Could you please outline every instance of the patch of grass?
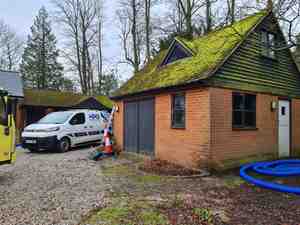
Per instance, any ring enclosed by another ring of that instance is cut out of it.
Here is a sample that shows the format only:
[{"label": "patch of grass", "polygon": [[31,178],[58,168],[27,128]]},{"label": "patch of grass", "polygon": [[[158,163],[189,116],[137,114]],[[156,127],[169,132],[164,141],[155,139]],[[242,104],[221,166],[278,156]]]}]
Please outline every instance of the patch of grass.
[{"label": "patch of grass", "polygon": [[90,221],[88,221],[93,223],[96,222],[100,220],[105,222],[105,224],[116,225],[117,225],[121,224],[128,215],[130,211],[129,212],[129,208],[125,207],[108,207],[110,208],[106,208],[97,213],[95,217]]},{"label": "patch of grass", "polygon": [[160,176],[156,175],[139,175],[141,176],[136,176],[134,179],[139,183],[146,183],[144,184],[151,183],[158,183],[163,179]]},{"label": "patch of grass", "polygon": [[179,194],[176,194],[174,199],[172,203],[173,207],[178,208],[183,206],[184,202],[182,198]]},{"label": "patch of grass", "polygon": [[131,181],[137,184],[143,184],[145,185],[154,183],[158,183],[162,181],[162,177],[157,175],[147,174],[140,173],[134,166],[135,165],[115,165],[117,166],[106,167],[102,169],[103,173],[105,176],[116,177],[125,177]]},{"label": "patch of grass", "polygon": [[120,198],[116,198],[112,201],[111,205],[96,212],[80,224],[98,225],[96,224],[111,225],[136,225],[134,224],[143,225],[168,225],[169,223],[167,217],[157,211],[155,207],[150,204],[146,201],[139,199]]},{"label": "patch of grass", "polygon": [[134,172],[132,168],[131,168],[127,165],[115,165],[117,166],[104,167],[102,170],[104,175],[107,176],[130,176],[134,174]]},{"label": "patch of grass", "polygon": [[168,219],[163,215],[158,212],[154,211],[145,211],[140,214],[141,221],[143,225],[165,225],[169,224]]},{"label": "patch of grass", "polygon": [[211,210],[204,208],[194,208],[193,211],[193,213],[197,216],[203,221],[210,223],[212,222],[213,218],[213,212],[212,214]]}]

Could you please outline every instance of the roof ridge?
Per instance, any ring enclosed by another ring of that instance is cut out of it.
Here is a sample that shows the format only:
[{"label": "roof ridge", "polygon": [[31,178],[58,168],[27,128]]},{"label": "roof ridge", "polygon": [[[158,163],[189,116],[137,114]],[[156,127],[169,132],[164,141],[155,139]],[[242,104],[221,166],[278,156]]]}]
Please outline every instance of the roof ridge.
[{"label": "roof ridge", "polygon": [[[266,14],[263,16],[267,16],[270,12],[265,9],[263,9],[258,12],[248,15],[241,19],[237,21],[232,24],[229,24],[225,26],[222,26],[218,27],[203,35],[195,37],[189,40],[189,39],[183,37],[177,36],[175,37],[177,41],[179,39],[185,46],[188,45],[184,42],[192,42],[198,40],[199,40],[202,38],[204,38],[214,34],[217,32],[219,32],[231,27],[232,27],[240,23],[245,21],[246,20],[256,16],[260,14]],[[260,21],[256,22],[259,23],[259,22]],[[194,52],[193,49],[192,51]],[[255,26],[254,24],[253,26]]]},{"label": "roof ridge", "polygon": [[83,94],[70,91],[62,91],[58,90],[46,89],[30,88],[24,88],[24,91],[42,92],[55,92],[61,94],[69,94],[83,96],[88,96]]}]

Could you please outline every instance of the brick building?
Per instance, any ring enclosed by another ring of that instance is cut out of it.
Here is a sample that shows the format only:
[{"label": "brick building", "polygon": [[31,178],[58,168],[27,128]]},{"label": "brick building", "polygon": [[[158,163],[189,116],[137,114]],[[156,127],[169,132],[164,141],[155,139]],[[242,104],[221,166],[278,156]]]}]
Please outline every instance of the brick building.
[{"label": "brick building", "polygon": [[300,153],[300,79],[298,70],[289,49],[275,48],[286,43],[284,36],[272,12],[265,10],[250,16],[229,26],[213,31],[206,35],[190,40],[182,38],[176,38],[167,50],[163,50],[139,72],[123,85],[112,97],[119,109],[115,115],[114,128],[117,143],[122,150],[134,152],[144,153],[188,167],[206,167],[220,169],[236,166],[247,161],[261,160],[269,158],[291,157]]}]

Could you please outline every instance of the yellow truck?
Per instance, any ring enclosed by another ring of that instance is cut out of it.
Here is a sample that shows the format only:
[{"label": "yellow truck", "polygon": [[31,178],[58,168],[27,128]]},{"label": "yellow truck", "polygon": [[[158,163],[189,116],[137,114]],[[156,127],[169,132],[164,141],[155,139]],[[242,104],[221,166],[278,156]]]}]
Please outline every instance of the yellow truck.
[{"label": "yellow truck", "polygon": [[9,164],[13,163],[16,159],[15,144],[15,126],[14,117],[12,111],[12,100],[8,97],[8,92],[2,89],[0,89],[0,165]]}]

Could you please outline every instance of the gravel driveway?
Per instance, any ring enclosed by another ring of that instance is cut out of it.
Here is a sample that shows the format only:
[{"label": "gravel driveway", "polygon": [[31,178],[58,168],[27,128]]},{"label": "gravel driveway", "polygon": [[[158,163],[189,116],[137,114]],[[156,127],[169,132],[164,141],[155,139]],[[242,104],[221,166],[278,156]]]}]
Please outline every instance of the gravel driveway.
[{"label": "gravel driveway", "polygon": [[26,151],[20,150],[16,164],[11,166],[0,166],[0,225],[49,225],[47,224],[69,225],[78,224],[83,215],[85,215],[92,209],[101,205],[105,188],[105,184],[103,184],[100,164],[87,159],[90,150],[77,150],[62,154],[50,153],[30,153]]}]

